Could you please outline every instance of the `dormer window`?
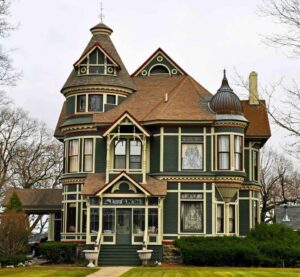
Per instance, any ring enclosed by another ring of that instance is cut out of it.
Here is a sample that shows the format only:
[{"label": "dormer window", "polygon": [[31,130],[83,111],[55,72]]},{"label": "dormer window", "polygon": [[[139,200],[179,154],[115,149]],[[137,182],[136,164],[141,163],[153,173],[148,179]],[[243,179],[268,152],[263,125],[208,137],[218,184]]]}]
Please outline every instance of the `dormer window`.
[{"label": "dormer window", "polygon": [[93,50],[93,51],[80,62],[78,68],[78,74],[81,75],[116,75],[117,64],[114,62],[97,47]]},{"label": "dormer window", "polygon": [[170,71],[168,67],[167,66],[158,64],[153,67],[152,68],[150,71],[150,75],[170,75]]}]

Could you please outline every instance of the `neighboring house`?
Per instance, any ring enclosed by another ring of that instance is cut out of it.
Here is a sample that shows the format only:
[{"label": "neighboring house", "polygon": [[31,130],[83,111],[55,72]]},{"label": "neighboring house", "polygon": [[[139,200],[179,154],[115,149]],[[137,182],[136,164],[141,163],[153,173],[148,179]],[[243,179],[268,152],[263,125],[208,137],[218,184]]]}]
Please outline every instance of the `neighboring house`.
[{"label": "neighboring house", "polygon": [[300,230],[300,206],[298,205],[282,205],[280,206],[276,206],[275,209],[275,223],[282,224],[296,231]]},{"label": "neighboring house", "polygon": [[[162,260],[163,246],[182,236],[215,236],[230,235],[245,236],[260,219],[259,151],[270,136],[270,129],[264,100],[259,100],[257,89],[257,76],[255,72],[250,73],[250,99],[241,101],[229,86],[225,73],[219,90],[213,95],[190,76],[159,47],[133,74],[129,75],[111,39],[112,29],[101,23],[91,29],[92,37],[83,53],[75,63],[72,71],[61,91],[65,99],[54,136],[65,145],[64,173],[61,179],[63,187],[61,240],[81,242],[89,245],[93,245],[100,231],[101,237],[100,264],[134,264],[137,258],[136,250],[141,248],[143,242],[154,251],[155,259]],[[216,83],[221,82],[220,78],[216,76]]]}]

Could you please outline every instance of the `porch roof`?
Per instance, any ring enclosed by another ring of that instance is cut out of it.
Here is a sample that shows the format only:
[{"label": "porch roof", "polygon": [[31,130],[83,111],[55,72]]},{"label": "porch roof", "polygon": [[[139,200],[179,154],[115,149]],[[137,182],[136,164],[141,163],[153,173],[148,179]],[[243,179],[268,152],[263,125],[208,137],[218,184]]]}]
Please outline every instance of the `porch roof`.
[{"label": "porch roof", "polygon": [[[88,173],[82,192],[82,194],[87,195],[94,195],[101,190],[107,185],[105,177],[105,173],[90,173],[89,175]],[[152,195],[155,196],[165,196],[167,193],[167,185],[166,181],[163,181],[148,175],[146,177],[146,184],[140,183],[138,184]]]},{"label": "porch roof", "polygon": [[62,189],[9,189],[5,194],[4,200],[3,200],[2,204],[5,208],[8,204],[10,199],[13,192],[16,192],[22,204],[25,213],[40,214],[44,214],[48,213],[61,211],[62,199]]}]

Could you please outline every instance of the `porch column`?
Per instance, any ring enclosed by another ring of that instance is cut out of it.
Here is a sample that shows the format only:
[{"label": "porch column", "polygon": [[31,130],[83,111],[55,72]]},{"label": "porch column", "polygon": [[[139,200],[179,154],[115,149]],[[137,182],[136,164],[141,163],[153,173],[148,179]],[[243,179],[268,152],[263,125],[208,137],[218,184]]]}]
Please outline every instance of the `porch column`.
[{"label": "porch column", "polygon": [[158,238],[157,242],[160,243],[162,242],[162,238],[163,222],[163,210],[162,212],[163,206],[163,198],[159,197],[158,200]]},{"label": "porch column", "polygon": [[48,239],[49,241],[53,241],[54,239],[54,214],[49,214],[48,219]]},{"label": "porch column", "polygon": [[144,240],[146,247],[148,244],[148,198],[146,198],[145,201],[146,206],[145,209],[145,229]]},{"label": "porch column", "polygon": [[107,145],[106,162],[107,160],[106,167],[106,183],[109,182],[109,172],[111,168],[110,153],[110,148],[111,140],[110,135],[108,135],[107,140]]},{"label": "porch column", "polygon": [[87,197],[86,206],[87,213],[86,224],[86,242],[87,244],[91,243],[90,228],[90,201],[89,197]]},{"label": "porch column", "polygon": [[143,178],[142,182],[145,183],[146,183],[146,179],[147,163],[147,140],[144,134],[142,143],[143,147],[143,152],[142,159],[143,157],[142,164],[142,172]]}]

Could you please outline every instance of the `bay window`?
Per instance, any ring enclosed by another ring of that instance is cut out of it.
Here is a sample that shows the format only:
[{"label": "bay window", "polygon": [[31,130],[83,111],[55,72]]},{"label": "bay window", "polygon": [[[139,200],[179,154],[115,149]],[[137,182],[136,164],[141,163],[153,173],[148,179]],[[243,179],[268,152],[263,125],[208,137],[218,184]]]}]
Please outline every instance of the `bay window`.
[{"label": "bay window", "polygon": [[85,112],[86,110],[86,95],[77,95],[77,112]]},{"label": "bay window", "polygon": [[235,170],[242,170],[242,162],[243,158],[242,151],[242,136],[234,136],[234,164]]},{"label": "bay window", "polygon": [[73,140],[71,140],[69,141],[68,158],[68,166],[69,172],[78,172],[79,168],[79,144],[77,139]]},{"label": "bay window", "polygon": [[224,233],[224,204],[217,204],[217,233]]},{"label": "bay window", "polygon": [[230,233],[235,233],[235,220],[236,222],[235,217],[235,205],[229,205],[229,209],[228,222],[229,226],[228,227],[229,230],[227,231]]},{"label": "bay window", "polygon": [[121,139],[119,140],[115,140],[114,151],[114,168],[117,169],[126,169],[126,146],[127,142],[125,139]]},{"label": "bay window", "polygon": [[139,140],[130,140],[130,151],[129,164],[129,168],[132,169],[141,169],[142,152],[141,143]]},{"label": "bay window", "polygon": [[218,138],[218,169],[221,170],[229,170],[230,168],[230,136],[228,135],[219,135]]},{"label": "bay window", "polygon": [[87,138],[89,139],[84,139],[84,171],[87,172],[91,172],[93,169],[93,139],[91,138]]},{"label": "bay window", "polygon": [[68,203],[67,206],[67,232],[76,232],[76,203]]},{"label": "bay window", "polygon": [[181,139],[181,164],[182,170],[188,170],[203,169],[203,137],[199,136],[200,137],[189,137],[183,136]]},{"label": "bay window", "polygon": [[156,208],[150,208],[148,211],[148,233],[151,234],[156,234],[158,231],[158,209]]},{"label": "bay window", "polygon": [[258,223],[258,204],[257,206],[258,201],[254,200],[253,199],[252,204],[252,228],[256,228],[255,227]]},{"label": "bay window", "polygon": [[181,232],[199,233],[203,232],[204,228],[203,223],[203,203],[202,198],[203,200],[203,194],[199,193],[181,193],[181,213],[180,217],[181,221]]}]

